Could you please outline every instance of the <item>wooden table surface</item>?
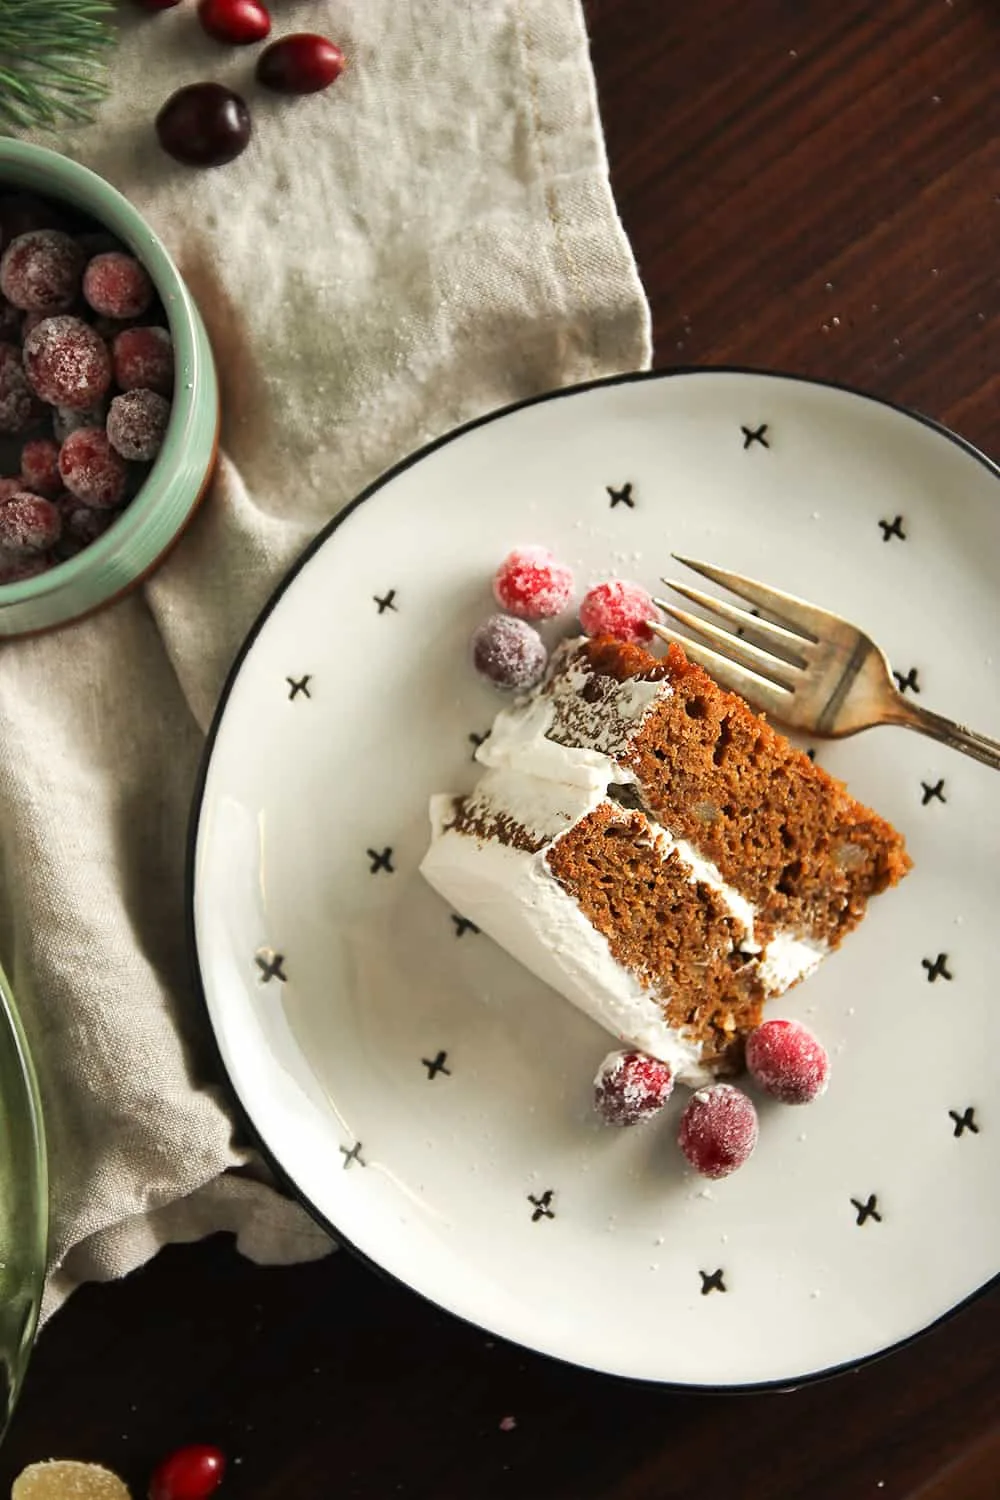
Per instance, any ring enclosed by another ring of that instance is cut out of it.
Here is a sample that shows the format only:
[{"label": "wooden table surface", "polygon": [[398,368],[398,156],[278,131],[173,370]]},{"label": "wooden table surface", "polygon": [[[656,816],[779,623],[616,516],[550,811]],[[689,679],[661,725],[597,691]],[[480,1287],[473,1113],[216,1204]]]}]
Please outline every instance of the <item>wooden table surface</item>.
[{"label": "wooden table surface", "polygon": [[[24,1462],[53,1455],[94,1459],[117,1469],[142,1497],[152,1462],[182,1441],[214,1440],[232,1457],[225,1495],[266,1500],[517,1497],[521,1500],[724,1500],[995,1500],[1000,1493],[1000,1429],[996,1392],[1000,1344],[1000,1287],[904,1350],[857,1372],[790,1393],[732,1396],[677,1395],[565,1368],[462,1325],[342,1254],[307,1268],[263,1271],[246,1264],[222,1237],[195,1247],[173,1248],[125,1284],[81,1290],[42,1338],[0,1465],[0,1495]],[[922,409],[1000,457],[1000,111],[997,107],[1000,13],[994,0],[885,0],[879,5],[818,0],[590,0],[588,9],[614,185],[653,306],[658,364],[738,362],[842,380]]]}]

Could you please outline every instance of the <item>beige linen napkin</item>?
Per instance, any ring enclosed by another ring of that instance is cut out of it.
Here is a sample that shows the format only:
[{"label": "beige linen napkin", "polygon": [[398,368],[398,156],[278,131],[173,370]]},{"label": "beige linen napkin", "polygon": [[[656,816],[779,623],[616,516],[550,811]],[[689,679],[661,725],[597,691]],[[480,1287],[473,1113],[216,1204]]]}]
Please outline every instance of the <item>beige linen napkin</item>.
[{"label": "beige linen napkin", "polygon": [[[190,1],[160,16],[124,15],[111,96],[95,126],[54,143],[107,177],[137,204],[166,241],[200,303],[216,352],[224,398],[223,457],[208,503],[176,553],[143,589],[109,611],[51,637],[0,645],[0,954],[19,996],[43,1088],[52,1170],[51,1311],[79,1281],[123,1275],[168,1242],[230,1229],[247,1255],[275,1263],[321,1256],[330,1245],[301,1209],[279,1196],[235,1130],[187,969],[183,915],[185,831],[199,754],[227,666],[268,593],[307,540],[358,490],[413,448],[478,413],[560,384],[645,365],[650,354],[647,307],[609,189],[583,19],[578,0],[349,0],[274,8],[275,33],[318,29],[344,47],[350,68],[329,92],[301,100],[266,95],[252,84],[254,51],[223,48],[203,36]],[[217,171],[187,170],[159,153],[151,124],[158,105],[179,85],[206,77],[227,83],[248,97],[256,126],[249,150]]]}]

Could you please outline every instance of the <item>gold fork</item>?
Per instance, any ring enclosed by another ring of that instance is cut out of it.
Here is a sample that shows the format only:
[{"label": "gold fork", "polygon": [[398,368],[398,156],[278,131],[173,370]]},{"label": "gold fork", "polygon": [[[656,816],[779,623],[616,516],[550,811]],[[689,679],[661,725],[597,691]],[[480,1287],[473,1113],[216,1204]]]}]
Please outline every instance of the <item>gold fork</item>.
[{"label": "gold fork", "polygon": [[[723,686],[747,699],[751,705],[784,725],[828,737],[844,737],[878,724],[895,724],[920,731],[996,769],[1000,769],[1000,743],[912,703],[896,688],[886,655],[867,634],[835,614],[747,577],[672,553],[675,560],[773,618],[766,618],[682,584],[664,579],[668,587],[732,627],[728,629],[657,598],[654,602],[687,630],[712,643],[712,647],[694,641],[661,623],[649,622],[657,637],[675,642]],[[757,645],[736,631],[747,631],[764,645]]]}]

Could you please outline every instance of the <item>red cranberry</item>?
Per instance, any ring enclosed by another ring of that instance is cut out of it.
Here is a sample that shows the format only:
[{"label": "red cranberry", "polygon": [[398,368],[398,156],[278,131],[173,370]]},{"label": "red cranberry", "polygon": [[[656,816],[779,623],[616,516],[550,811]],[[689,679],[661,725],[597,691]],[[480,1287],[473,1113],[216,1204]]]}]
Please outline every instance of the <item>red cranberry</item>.
[{"label": "red cranberry", "polygon": [[51,501],[30,493],[21,491],[0,504],[0,548],[15,554],[47,552],[58,540],[61,530],[61,518],[59,510]]},{"label": "red cranberry", "polygon": [[657,1059],[637,1051],[617,1051],[609,1054],[603,1061],[594,1081],[594,1104],[597,1111],[607,1123],[630,1126],[652,1117],[665,1105],[673,1087],[673,1076],[668,1066]]},{"label": "red cranberry", "polygon": [[263,40],[271,31],[271,19],[267,10],[260,0],[199,0],[197,12],[200,23],[207,34],[220,42],[236,45],[252,44]]},{"label": "red cranberry", "polygon": [[219,1448],[205,1444],[196,1444],[179,1449],[164,1460],[155,1470],[149,1486],[149,1500],[206,1500],[216,1491],[224,1476],[226,1465],[225,1456]]},{"label": "red cranberry", "polygon": [[752,1153],[757,1142],[758,1128],[756,1112],[750,1099],[737,1088],[728,1084],[717,1084],[697,1091],[692,1097],[682,1115],[678,1140],[682,1151],[696,1171],[709,1178],[718,1179],[728,1175],[744,1164]]},{"label": "red cranberry", "polygon": [[345,63],[344,54],[338,46],[320,35],[309,33],[298,33],[284,37],[268,46],[259,56],[256,67],[256,78],[263,85],[275,91],[288,94],[305,94],[319,91],[331,85],[343,70]]},{"label": "red cranberry", "polygon": [[51,439],[38,438],[25,443],[21,452],[21,476],[25,488],[37,494],[52,498],[59,494],[62,488],[58,467],[59,445]]},{"label": "red cranberry", "polygon": [[619,580],[612,580],[592,587],[584,597],[579,612],[581,625],[586,634],[593,636],[609,635],[626,642],[647,642],[653,638],[648,622],[658,620],[660,613],[649,594],[639,585]]},{"label": "red cranberry", "polygon": [[474,668],[497,687],[523,691],[533,686],[543,677],[547,660],[546,647],[534,627],[522,620],[499,614],[490,617],[477,628],[472,637],[472,652]]},{"label": "red cranberry", "polygon": [[112,349],[114,377],[119,388],[124,391],[141,388],[153,390],[162,395],[170,395],[174,381],[174,359],[170,334],[164,328],[140,326],[124,330],[115,337]]},{"label": "red cranberry", "polygon": [[9,343],[0,343],[0,434],[19,434],[29,428],[38,411],[38,406],[29,386],[22,363],[21,354],[16,345]]},{"label": "red cranberry", "polygon": [[0,289],[9,301],[24,311],[61,311],[72,305],[78,293],[83,269],[84,256],[74,239],[58,230],[42,229],[21,235],[11,241],[0,260]]},{"label": "red cranberry", "polygon": [[24,366],[30,385],[41,398],[51,404],[82,410],[99,402],[111,383],[112,371],[111,358],[105,343],[88,324],[73,316],[65,315],[46,319],[31,331],[25,340],[23,351]]},{"label": "red cranberry", "polygon": [[127,319],[139,317],[149,308],[154,292],[152,281],[144,267],[134,257],[122,252],[111,251],[94,256],[87,264],[83,274],[82,289],[86,301],[95,312],[114,319]]},{"label": "red cranberry", "polygon": [[540,546],[532,545],[513,549],[504,560],[494,577],[493,590],[497,602],[512,614],[531,621],[553,617],[565,609],[572,595],[574,582],[571,569],[558,561],[549,550]]},{"label": "red cranberry", "polygon": [[765,1092],[784,1103],[801,1104],[810,1102],[824,1091],[828,1082],[830,1066],[828,1054],[823,1046],[807,1028],[797,1021],[781,1019],[767,1020],[751,1034],[746,1043],[746,1064],[751,1075]]},{"label": "red cranberry", "polygon": [[155,458],[162,444],[170,414],[170,403],[162,396],[148,389],[138,389],[115,397],[111,403],[106,425],[107,434],[113,448],[124,458],[131,461],[148,462]]},{"label": "red cranberry", "polygon": [[225,164],[239,156],[249,143],[252,128],[249,109],[240,95],[215,82],[202,82],[181,87],[165,102],[156,117],[155,129],[162,148],[175,159],[185,164],[199,166],[217,166]]},{"label": "red cranberry", "polygon": [[94,508],[107,509],[116,507],[124,499],[128,469],[124,460],[111,446],[105,431],[100,428],[81,428],[68,436],[60,451],[59,472],[67,490],[78,499]]}]

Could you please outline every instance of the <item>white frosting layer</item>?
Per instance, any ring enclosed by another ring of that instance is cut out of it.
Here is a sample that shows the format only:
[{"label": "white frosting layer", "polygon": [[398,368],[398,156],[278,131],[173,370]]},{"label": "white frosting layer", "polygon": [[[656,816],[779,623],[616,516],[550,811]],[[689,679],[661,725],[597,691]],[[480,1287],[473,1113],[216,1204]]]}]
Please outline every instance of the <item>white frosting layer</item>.
[{"label": "white frosting layer", "polygon": [[420,870],[441,895],[535,974],[620,1040],[664,1061],[680,1079],[696,1087],[710,1078],[698,1061],[700,1048],[667,1025],[656,997],[614,959],[605,937],[597,931],[546,867],[544,850],[532,854],[494,841],[480,841],[444,827],[454,814],[454,799],[435,796],[430,807],[434,837]]},{"label": "white frosting layer", "polygon": [[[545,854],[554,842],[607,799],[609,787],[636,785],[636,777],[614,757],[622,755],[650,711],[673,691],[669,684],[631,679],[610,688],[604,678],[602,699],[590,705],[579,694],[590,674],[573,665],[555,676],[551,690],[501,711],[476,757],[487,769],[466,804],[467,813],[487,825],[499,818],[524,830],[540,848],[532,852],[451,828],[455,813],[454,798],[445,795],[431,799],[432,844],[420,868],[431,886],[535,974],[622,1041],[661,1059],[685,1082],[697,1087],[710,1077],[699,1063],[700,1045],[666,1023],[660,1005],[665,998],[615,960],[605,937],[597,931],[548,868]],[[691,882],[708,885],[746,932],[739,945],[742,951],[761,953],[754,935],[755,909],[696,848],[648,817],[650,841],[664,860],[675,853]],[[816,967],[827,950],[823,945],[779,931],[761,955],[758,973],[766,990],[778,994]],[[588,748],[558,743],[549,732],[577,728],[592,743]]]}]

